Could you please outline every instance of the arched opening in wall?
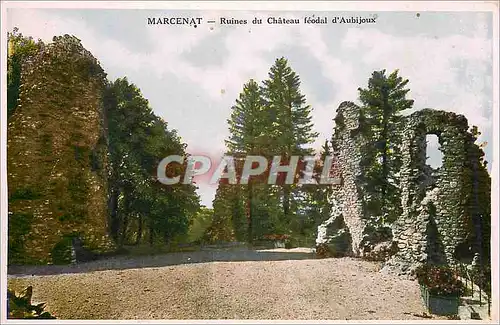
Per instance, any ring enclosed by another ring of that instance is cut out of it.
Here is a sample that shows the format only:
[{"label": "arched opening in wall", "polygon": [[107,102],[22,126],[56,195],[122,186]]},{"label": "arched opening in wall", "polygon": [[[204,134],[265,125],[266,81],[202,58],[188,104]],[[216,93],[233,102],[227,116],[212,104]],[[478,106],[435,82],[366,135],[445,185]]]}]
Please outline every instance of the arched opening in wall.
[{"label": "arched opening in wall", "polygon": [[439,139],[437,135],[433,134],[427,134],[426,137],[427,146],[426,153],[426,164],[430,166],[431,168],[435,170],[441,167],[442,166],[443,158],[443,154],[441,150],[440,149]]}]

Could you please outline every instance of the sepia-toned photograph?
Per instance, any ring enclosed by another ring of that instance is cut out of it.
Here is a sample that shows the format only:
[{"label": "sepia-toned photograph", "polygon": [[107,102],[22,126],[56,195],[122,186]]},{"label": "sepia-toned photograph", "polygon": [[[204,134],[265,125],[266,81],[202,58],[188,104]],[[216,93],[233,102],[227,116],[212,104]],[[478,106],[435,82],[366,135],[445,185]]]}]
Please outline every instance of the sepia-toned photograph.
[{"label": "sepia-toned photograph", "polygon": [[498,322],[498,38],[498,1],[340,2],[206,2],[2,1],[1,188],[1,323],[23,319],[78,320],[179,321],[344,321],[397,320],[414,322],[459,321]]}]

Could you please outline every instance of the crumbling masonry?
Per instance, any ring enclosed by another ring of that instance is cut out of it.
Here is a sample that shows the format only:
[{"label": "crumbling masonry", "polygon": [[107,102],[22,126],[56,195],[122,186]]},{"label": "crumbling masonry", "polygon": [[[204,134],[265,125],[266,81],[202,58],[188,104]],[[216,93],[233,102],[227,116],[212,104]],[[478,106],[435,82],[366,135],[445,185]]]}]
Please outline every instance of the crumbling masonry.
[{"label": "crumbling masonry", "polygon": [[[365,190],[362,164],[370,145],[365,132],[366,128],[360,108],[351,102],[343,102],[337,110],[336,124],[332,142],[339,173],[342,180],[341,185],[337,185],[331,198],[333,209],[332,216],[318,228],[317,251],[326,252],[333,256],[357,256],[386,261],[384,269],[407,275],[415,267],[422,263],[454,264],[459,260],[470,259],[475,252],[487,252],[489,247],[490,189],[490,177],[481,161],[482,151],[474,142],[475,138],[468,131],[468,123],[464,116],[448,112],[429,109],[420,110],[404,118],[402,128],[402,167],[399,173],[402,215],[390,225],[382,225],[367,213],[366,203],[368,194]],[[426,164],[426,138],[428,134],[437,134],[443,155],[442,167],[434,170]]]},{"label": "crumbling masonry", "polygon": [[102,122],[103,109],[100,98],[105,85],[105,75],[95,58],[83,48],[78,39],[67,35],[53,39],[53,43],[43,46],[38,54],[23,65],[18,106],[9,122],[7,163],[9,196],[9,264],[38,264],[70,262],[70,252],[71,236],[77,234],[82,237],[86,247],[97,252],[106,252],[114,249],[114,245],[107,233],[107,156],[105,128]]}]

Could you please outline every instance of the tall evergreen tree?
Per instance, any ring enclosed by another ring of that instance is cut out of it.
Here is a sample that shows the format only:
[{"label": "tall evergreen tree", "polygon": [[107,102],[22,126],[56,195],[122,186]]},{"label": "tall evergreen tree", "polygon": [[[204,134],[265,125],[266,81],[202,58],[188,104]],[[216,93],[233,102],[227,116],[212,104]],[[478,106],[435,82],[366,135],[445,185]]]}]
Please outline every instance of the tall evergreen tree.
[{"label": "tall evergreen tree", "polygon": [[266,118],[259,86],[256,81],[252,79],[243,86],[243,90],[236,101],[236,103],[232,108],[231,116],[228,120],[230,136],[226,143],[229,154],[236,155],[240,154],[242,155],[261,154],[264,149],[264,143],[267,138],[265,131],[265,126]]},{"label": "tall evergreen tree", "polygon": [[314,224],[315,230],[319,224],[330,217],[331,210],[332,208],[329,197],[333,194],[333,187],[328,184],[320,184],[321,175],[322,175],[324,167],[324,163],[327,157],[332,155],[332,149],[327,139],[321,149],[319,162],[316,166],[314,175],[317,183],[316,189],[314,197],[314,201],[319,208],[319,217],[314,220]]},{"label": "tall evergreen tree", "polygon": [[409,91],[406,87],[409,81],[399,76],[397,70],[386,76],[386,70],[373,72],[366,89],[359,88],[359,98],[363,105],[362,112],[371,128],[370,137],[374,147],[366,174],[368,179],[367,190],[373,193],[372,199],[369,203],[369,209],[374,216],[381,217],[383,222],[395,220],[400,213],[398,170],[401,166],[401,154],[399,148],[401,144],[400,127],[402,118],[400,112],[412,108],[414,101],[406,98]]},{"label": "tall evergreen tree", "polygon": [[314,167],[313,174],[313,178],[317,184],[305,184],[301,186],[305,194],[303,199],[302,208],[305,212],[305,220],[304,220],[301,228],[302,234],[315,239],[317,228],[321,223],[329,218],[331,211],[331,204],[329,198],[333,191],[332,185],[326,184],[320,184],[320,181],[326,157],[332,155],[332,150],[328,140],[325,140],[325,142],[321,149],[319,158]]},{"label": "tall evergreen tree", "polygon": [[[235,207],[242,204],[245,198],[241,196],[241,192],[237,190],[237,185],[226,184],[222,182],[220,182],[216,191],[215,197],[213,201],[213,217],[211,225],[207,229],[204,236],[204,240],[208,242],[239,240],[246,236],[246,226],[241,236],[241,229],[238,229],[239,221],[245,217],[240,211],[236,211]],[[237,220],[236,224],[235,226],[235,220]],[[234,215],[235,212],[238,215]]]},{"label": "tall evergreen tree", "polygon": [[[269,72],[268,79],[263,82],[262,93],[268,116],[269,121],[267,134],[273,141],[270,147],[270,151],[275,155],[281,155],[283,162],[288,163],[291,156],[296,155],[301,156],[313,154],[313,149],[306,147],[313,143],[318,135],[313,129],[313,124],[311,118],[311,106],[307,105],[305,96],[300,92],[300,78],[290,67],[287,60],[283,57],[277,59]],[[292,195],[292,191],[296,186],[283,184],[283,206],[284,222],[289,223],[292,217],[290,208]],[[301,175],[296,174],[297,178]]]},{"label": "tall evergreen tree", "polygon": [[[238,169],[241,171],[244,158],[249,155],[261,155],[265,154],[267,143],[269,139],[265,133],[266,130],[265,125],[266,121],[261,96],[260,89],[257,83],[253,79],[244,85],[243,90],[232,109],[231,117],[228,121],[230,135],[226,143],[229,154],[242,160],[237,160]],[[247,240],[250,244],[253,240],[254,200],[254,184],[255,178],[251,177],[248,181],[248,185],[238,185],[238,191],[244,191],[246,194],[246,199],[243,208],[241,202],[231,201],[233,219],[233,223],[236,228],[236,233],[241,237],[241,222],[242,218],[237,214],[246,214],[247,224]],[[232,200],[236,200],[242,196],[237,195]]]}]

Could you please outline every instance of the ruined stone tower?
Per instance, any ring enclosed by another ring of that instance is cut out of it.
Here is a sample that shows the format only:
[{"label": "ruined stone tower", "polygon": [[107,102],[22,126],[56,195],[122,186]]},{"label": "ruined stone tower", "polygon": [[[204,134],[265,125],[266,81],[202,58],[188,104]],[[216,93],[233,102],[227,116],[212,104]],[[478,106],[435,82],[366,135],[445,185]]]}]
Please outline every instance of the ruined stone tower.
[{"label": "ruined stone tower", "polygon": [[9,263],[55,263],[65,259],[70,252],[66,247],[70,244],[69,235],[79,234],[89,249],[99,252],[111,250],[113,245],[107,234],[107,209],[106,140],[103,122],[101,95],[105,85],[105,75],[94,57],[82,47],[78,39],[67,36],[54,38],[54,42],[43,46],[37,55],[23,65],[18,106],[9,121],[8,130],[8,156],[7,164],[9,199]]},{"label": "ruined stone tower", "polygon": [[337,111],[335,132],[332,138],[332,145],[335,158],[336,171],[343,182],[339,185],[334,185],[333,193],[330,199],[333,206],[333,216],[319,227],[317,245],[327,244],[333,256],[360,255],[360,246],[363,239],[363,231],[366,226],[365,213],[363,202],[363,188],[361,178],[362,174],[360,165],[363,157],[363,148],[366,142],[362,132],[363,122],[359,107],[351,102],[342,102]]},{"label": "ruined stone tower", "polygon": [[[364,188],[363,161],[370,150],[363,117],[359,107],[348,101],[339,106],[335,120],[336,124],[332,142],[339,173],[342,183],[335,186],[331,200],[334,207],[332,216],[318,228],[317,249],[332,251],[332,256],[345,255],[371,257],[375,254],[387,262],[385,268],[400,273],[410,273],[413,268],[420,263],[454,264],[458,260],[472,257],[472,251],[484,250],[484,243],[489,244],[489,174],[480,162],[481,151],[474,142],[475,138],[469,133],[467,120],[463,116],[448,112],[429,109],[418,111],[404,118],[402,125],[402,167],[399,173],[400,182],[402,214],[387,228],[376,223],[365,208],[369,194]],[[430,133],[438,136],[443,154],[443,166],[436,171],[426,164],[426,137]],[[483,249],[475,246],[479,239],[483,244]],[[482,192],[478,188],[488,189]]]},{"label": "ruined stone tower", "polygon": [[[478,240],[489,243],[489,210],[481,211],[480,202],[486,199],[484,193],[477,193],[477,187],[489,181],[486,170],[479,164],[480,153],[468,129],[467,119],[463,116],[448,112],[425,109],[416,112],[406,118],[402,149],[403,163],[401,170],[401,182],[403,214],[393,225],[393,239],[399,248],[397,252],[388,262],[385,268],[395,268],[404,273],[419,263],[446,264],[453,265],[459,260],[472,258],[473,253],[482,249],[474,247]],[[426,164],[426,137],[430,133],[438,137],[443,155],[443,162],[440,168],[429,173],[429,168]]]}]

